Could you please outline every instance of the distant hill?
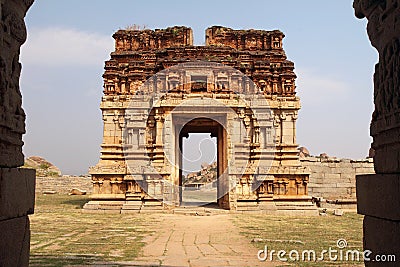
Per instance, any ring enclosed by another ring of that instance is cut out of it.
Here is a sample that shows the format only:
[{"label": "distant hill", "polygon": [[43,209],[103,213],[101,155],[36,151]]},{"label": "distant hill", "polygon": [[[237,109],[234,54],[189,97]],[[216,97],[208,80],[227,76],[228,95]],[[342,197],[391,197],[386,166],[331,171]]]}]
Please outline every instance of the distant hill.
[{"label": "distant hill", "polygon": [[202,169],[200,171],[187,174],[184,178],[183,181],[183,186],[188,185],[186,184],[201,183],[206,184],[215,181],[217,178],[217,163],[215,162],[211,164],[205,163],[201,164]]},{"label": "distant hill", "polygon": [[37,156],[32,156],[30,157],[25,159],[25,162],[23,167],[27,168],[31,168],[36,170],[36,176],[41,177],[49,177],[47,176],[56,177],[61,176],[61,170],[57,167],[48,161],[41,157]]}]

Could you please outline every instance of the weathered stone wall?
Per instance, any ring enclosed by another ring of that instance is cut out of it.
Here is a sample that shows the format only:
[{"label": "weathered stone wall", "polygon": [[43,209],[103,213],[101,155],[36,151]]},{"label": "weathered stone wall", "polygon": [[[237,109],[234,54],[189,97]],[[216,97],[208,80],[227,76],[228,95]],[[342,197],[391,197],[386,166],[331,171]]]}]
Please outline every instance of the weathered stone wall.
[{"label": "weathered stone wall", "polygon": [[329,200],[356,199],[356,175],[363,174],[375,174],[373,160],[371,159],[356,160],[328,158],[310,157],[300,159],[302,166],[307,167],[311,170],[308,187],[308,192],[310,196],[323,198]]},{"label": "weathered stone wall", "polygon": [[75,188],[86,191],[88,195],[91,194],[93,187],[91,177],[64,176],[60,177],[36,177],[36,193],[43,193],[47,192],[54,191],[60,194],[65,194],[69,193],[71,189]]},{"label": "weathered stone wall", "polygon": [[29,262],[30,232],[28,215],[33,213],[34,206],[35,170],[17,168],[24,164],[24,157],[22,153],[22,135],[25,131],[25,114],[22,108],[22,98],[19,87],[19,82],[21,67],[19,61],[20,47],[25,42],[27,35],[24,20],[25,15],[34,0],[0,0],[0,266],[28,266]]},{"label": "weathered stone wall", "polygon": [[[374,174],[374,166],[372,158],[357,160],[310,157],[300,159],[302,167],[306,167],[310,169],[310,178],[308,186],[308,195],[315,197],[321,197],[327,200],[343,200],[356,198],[356,175],[367,174]],[[41,193],[54,191],[60,194],[65,194],[69,193],[71,189],[76,188],[83,190],[91,195],[93,188],[91,177],[65,176],[60,177],[36,177],[36,193]]]}]

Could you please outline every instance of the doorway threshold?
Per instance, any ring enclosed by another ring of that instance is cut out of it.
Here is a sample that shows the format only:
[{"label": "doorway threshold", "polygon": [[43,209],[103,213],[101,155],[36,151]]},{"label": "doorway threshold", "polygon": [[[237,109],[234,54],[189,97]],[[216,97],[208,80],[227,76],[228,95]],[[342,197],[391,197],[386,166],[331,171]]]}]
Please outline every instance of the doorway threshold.
[{"label": "doorway threshold", "polygon": [[172,209],[172,213],[177,214],[189,215],[196,216],[207,216],[219,214],[227,214],[231,212],[230,210],[222,209],[222,208],[218,206],[217,202],[211,202],[213,203],[205,202],[182,202],[180,206]]}]

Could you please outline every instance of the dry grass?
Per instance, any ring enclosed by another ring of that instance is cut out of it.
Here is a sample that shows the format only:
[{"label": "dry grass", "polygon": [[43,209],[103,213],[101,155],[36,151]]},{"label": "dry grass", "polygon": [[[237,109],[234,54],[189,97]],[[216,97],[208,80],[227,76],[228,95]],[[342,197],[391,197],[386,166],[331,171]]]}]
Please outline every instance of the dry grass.
[{"label": "dry grass", "polygon": [[[338,249],[336,240],[345,239],[348,245],[343,251],[356,249],[362,252],[362,221],[363,217],[354,213],[347,213],[343,216],[335,216],[331,214],[317,217],[294,216],[249,215],[243,214],[235,216],[234,222],[240,229],[241,233],[251,240],[255,238],[259,238],[258,242],[253,243],[257,248],[262,249],[267,245],[268,251],[275,250],[275,251],[284,250],[288,253],[292,250],[296,250],[300,252],[307,250],[312,250],[316,251],[318,259],[322,250],[328,250],[330,246],[333,249]],[[324,261],[318,262],[296,262],[295,266],[363,266],[362,261],[352,261],[348,262],[342,261],[329,261],[329,256],[325,253]],[[276,252],[274,258],[277,259]],[[291,262],[287,254],[286,257]],[[344,253],[343,259],[346,258]]]},{"label": "dry grass", "polygon": [[31,266],[58,266],[92,264],[103,262],[127,261],[135,259],[140,253],[143,244],[142,239],[152,231],[153,225],[158,222],[155,216],[139,214],[128,215],[112,214],[88,214],[82,213],[81,208],[88,200],[86,196],[46,195],[37,195],[35,213],[31,218]]},{"label": "dry grass", "polygon": [[217,193],[216,189],[212,190],[196,190],[190,191],[192,190],[186,190],[182,192],[183,201],[187,201],[188,202],[193,201],[197,202],[195,201],[210,203],[217,202]]},{"label": "dry grass", "polygon": [[[82,213],[81,208],[88,200],[86,196],[48,195],[37,195],[35,214],[31,216],[31,266],[40,266],[103,265],[122,266],[121,262],[134,261],[141,253],[144,238],[152,234],[156,234],[161,220],[157,214],[134,214],[130,215],[110,214],[90,214]],[[254,238],[262,238],[261,242],[253,243],[261,250],[268,244],[268,250],[284,250],[288,252],[294,249],[299,251],[308,250],[315,250],[317,253],[330,247],[336,249],[336,240],[341,239],[347,240],[349,249],[355,249],[362,250],[362,216],[352,213],[348,213],[340,217],[331,215],[318,217],[257,215],[242,214],[232,215],[232,219],[242,235],[244,242],[248,242]],[[362,266],[361,262],[332,262],[326,261],[313,263],[295,262],[290,264],[297,266]]]}]

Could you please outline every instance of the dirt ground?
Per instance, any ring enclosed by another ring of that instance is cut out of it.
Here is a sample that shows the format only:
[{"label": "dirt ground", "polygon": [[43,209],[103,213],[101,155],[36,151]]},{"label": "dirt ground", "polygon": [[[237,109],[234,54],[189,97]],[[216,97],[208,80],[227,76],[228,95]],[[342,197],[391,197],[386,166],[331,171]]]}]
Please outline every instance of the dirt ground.
[{"label": "dirt ground", "polygon": [[276,266],[273,264],[264,262],[260,262],[257,258],[257,249],[253,247],[249,240],[239,234],[239,229],[235,227],[229,218],[230,214],[221,214],[209,216],[188,216],[176,214],[161,214],[161,222],[156,232],[145,239],[146,245],[143,250],[143,255],[137,260],[145,266],[145,264],[161,264],[161,266],[190,266],[192,267],[203,266]]}]

